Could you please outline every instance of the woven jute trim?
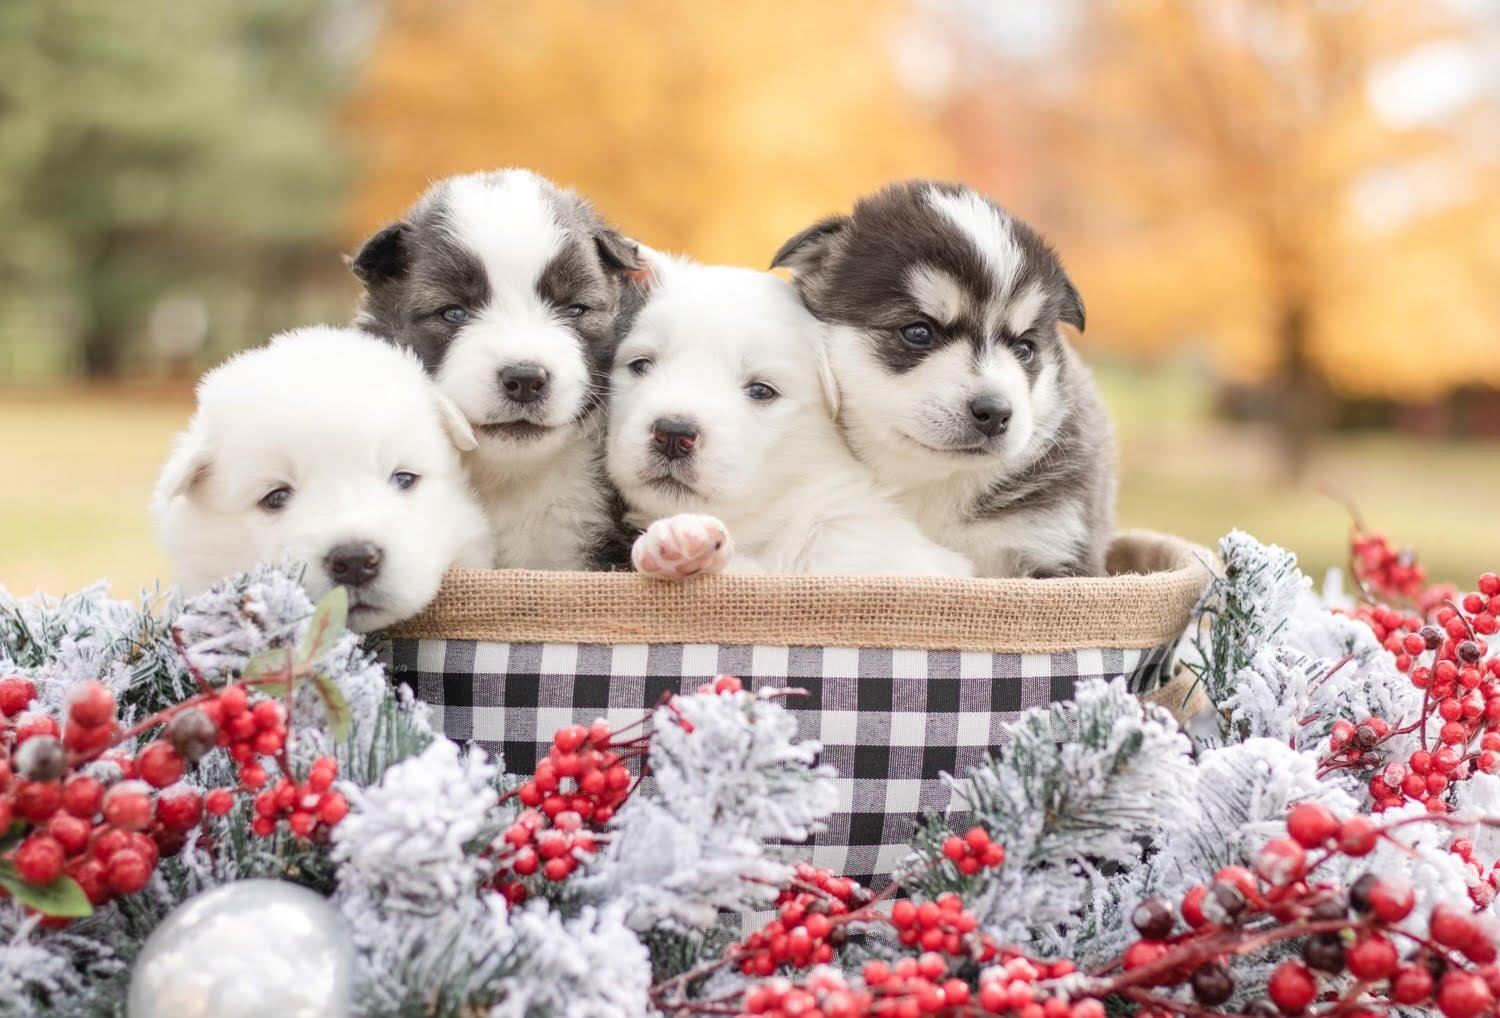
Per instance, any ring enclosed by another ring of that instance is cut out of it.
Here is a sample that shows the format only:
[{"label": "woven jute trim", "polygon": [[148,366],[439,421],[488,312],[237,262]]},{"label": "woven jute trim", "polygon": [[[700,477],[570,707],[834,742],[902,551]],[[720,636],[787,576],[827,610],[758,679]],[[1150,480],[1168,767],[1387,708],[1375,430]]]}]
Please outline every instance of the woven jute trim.
[{"label": "woven jute trim", "polygon": [[426,610],[392,630],[391,636],[504,642],[633,643],[662,644],[697,643],[1051,653],[1083,647],[1148,648],[1176,641],[1210,577],[1207,550],[1180,539],[1143,530],[1118,534],[1109,552],[1109,577],[1035,580],[757,575],[699,576],[680,583],[651,580],[635,574],[456,569],[449,572],[437,597]]}]

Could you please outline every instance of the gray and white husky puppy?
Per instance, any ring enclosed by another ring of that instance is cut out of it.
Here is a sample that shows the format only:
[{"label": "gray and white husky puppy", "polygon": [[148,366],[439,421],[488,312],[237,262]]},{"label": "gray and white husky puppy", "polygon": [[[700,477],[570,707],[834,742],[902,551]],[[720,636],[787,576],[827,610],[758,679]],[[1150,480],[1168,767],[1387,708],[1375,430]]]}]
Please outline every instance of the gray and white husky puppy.
[{"label": "gray and white husky puppy", "polygon": [[371,236],[349,263],[364,287],[354,324],[416,353],[439,387],[471,423],[479,447],[465,456],[465,467],[488,516],[495,541],[495,567],[586,569],[624,563],[629,551],[618,542],[619,502],[603,470],[604,391],[615,341],[615,318],[635,287],[632,276],[640,271],[636,244],[611,227],[586,199],[527,170],[512,169],[447,178],[432,185],[402,219]]},{"label": "gray and white husky puppy", "polygon": [[928,536],[972,559],[978,576],[1102,575],[1113,522],[1115,489],[1112,432],[1089,373],[1058,327],[1084,328],[1084,302],[1053,251],[1034,230],[973,189],[957,184],[918,180],[894,184],[857,202],[850,214],[827,217],[786,241],[772,265],[790,268],[805,305],[830,328],[830,360],[838,389],[839,421],[851,449],[911,512]]}]

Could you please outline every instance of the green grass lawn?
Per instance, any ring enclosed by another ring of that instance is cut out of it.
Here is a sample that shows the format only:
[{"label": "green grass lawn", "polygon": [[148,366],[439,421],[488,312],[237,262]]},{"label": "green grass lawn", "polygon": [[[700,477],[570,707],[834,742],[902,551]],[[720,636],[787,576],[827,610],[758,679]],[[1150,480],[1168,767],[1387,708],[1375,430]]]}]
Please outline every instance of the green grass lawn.
[{"label": "green grass lawn", "polygon": [[[1208,544],[1235,525],[1296,551],[1315,574],[1342,560],[1348,525],[1345,510],[1315,489],[1321,482],[1357,499],[1369,524],[1420,550],[1434,576],[1469,583],[1482,569],[1500,566],[1500,444],[1433,443],[1402,436],[1338,437],[1321,443],[1305,486],[1282,484],[1268,434],[1212,422],[1206,416],[1207,388],[1186,372],[1112,368],[1100,372],[1102,386],[1119,426],[1121,454],[1120,524],[1168,531]],[[163,575],[165,564],[150,534],[145,506],[157,468],[192,410],[185,389],[157,391],[54,391],[31,394],[0,390],[0,436],[4,437],[5,482],[0,485],[0,582],[14,592],[67,592],[98,578],[108,578],[123,595]]]}]

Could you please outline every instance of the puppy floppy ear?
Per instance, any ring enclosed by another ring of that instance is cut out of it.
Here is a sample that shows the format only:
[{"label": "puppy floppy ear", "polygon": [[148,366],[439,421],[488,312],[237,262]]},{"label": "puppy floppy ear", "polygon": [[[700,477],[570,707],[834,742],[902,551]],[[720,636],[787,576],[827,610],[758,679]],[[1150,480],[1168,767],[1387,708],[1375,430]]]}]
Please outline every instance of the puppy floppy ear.
[{"label": "puppy floppy ear", "polygon": [[152,499],[153,506],[163,507],[179,496],[190,496],[196,493],[211,472],[212,460],[206,444],[198,434],[190,430],[179,435],[154,487]]},{"label": "puppy floppy ear", "polygon": [[435,404],[445,431],[455,447],[464,453],[478,449],[478,443],[471,426],[465,415],[449,397],[434,387],[432,391]]},{"label": "puppy floppy ear", "polygon": [[797,234],[785,242],[773,257],[770,269],[785,267],[797,274],[810,273],[820,267],[826,259],[836,239],[847,227],[851,220],[847,215],[836,215],[825,218]]},{"label": "puppy floppy ear", "polygon": [[1063,281],[1062,299],[1059,307],[1058,320],[1072,326],[1080,332],[1085,330],[1085,309],[1083,299],[1074,284],[1068,277],[1064,276]]},{"label": "puppy floppy ear", "polygon": [[409,264],[409,254],[406,244],[409,228],[404,222],[397,222],[382,229],[367,240],[356,255],[346,260],[354,275],[368,287],[405,275]]}]

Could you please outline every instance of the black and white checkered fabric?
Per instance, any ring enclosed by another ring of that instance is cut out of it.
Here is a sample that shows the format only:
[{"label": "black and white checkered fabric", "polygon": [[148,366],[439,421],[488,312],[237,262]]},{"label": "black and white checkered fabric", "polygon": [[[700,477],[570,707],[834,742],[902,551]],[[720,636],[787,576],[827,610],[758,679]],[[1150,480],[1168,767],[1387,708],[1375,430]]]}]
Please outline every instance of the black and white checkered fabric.
[{"label": "black and white checkered fabric", "polygon": [[943,771],[960,776],[1002,742],[1002,726],[1026,709],[1069,697],[1080,679],[1127,676],[1137,692],[1154,688],[1170,665],[1171,647],[1140,650],[1089,649],[1051,655],[859,648],[691,645],[520,644],[428,639],[393,639],[381,650],[394,680],[408,684],[434,711],[434,721],[448,737],[502,754],[507,772],[529,773],[559,727],[603,717],[615,728],[634,722],[668,691],[690,691],[720,673],[740,676],[748,686],[798,686],[810,695],[788,700],[802,738],[820,741],[823,761],[838,771],[839,808],[807,853],[813,863],[879,888],[905,854],[924,811],[948,812],[951,792],[941,779]]}]

